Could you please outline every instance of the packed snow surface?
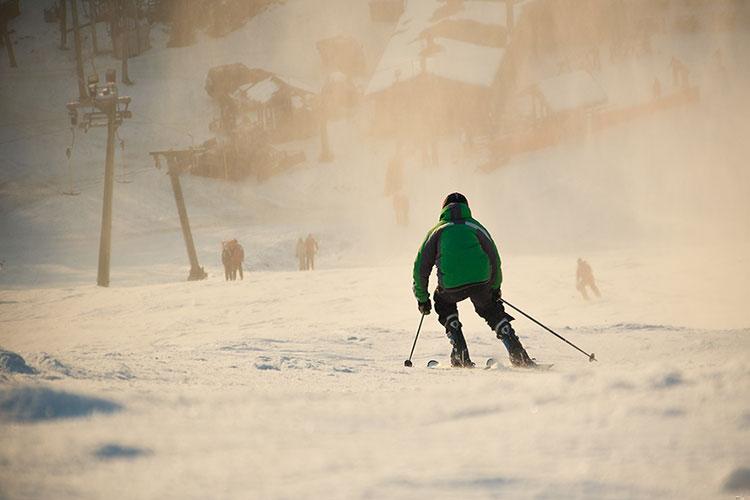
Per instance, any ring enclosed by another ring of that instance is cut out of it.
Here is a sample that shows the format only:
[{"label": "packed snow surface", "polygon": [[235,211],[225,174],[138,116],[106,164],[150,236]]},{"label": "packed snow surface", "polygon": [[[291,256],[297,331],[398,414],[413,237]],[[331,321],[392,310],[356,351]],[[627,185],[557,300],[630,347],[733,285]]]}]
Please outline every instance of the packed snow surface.
[{"label": "packed snow surface", "polygon": [[[12,499],[251,498],[538,498],[542,499],[729,498],[750,494],[750,316],[747,305],[750,276],[750,174],[748,168],[746,74],[721,82],[712,79],[711,54],[720,43],[728,64],[747,60],[748,37],[655,40],[653,58],[604,67],[599,80],[614,106],[649,94],[655,71],[668,75],[667,58],[675,50],[692,66],[702,101],[514,159],[486,175],[476,168],[487,159],[448,140],[439,143],[441,166],[422,168],[417,153],[405,153],[404,191],[410,196],[410,226],[394,227],[391,201],[382,196],[385,171],[396,145],[367,138],[359,114],[329,124],[334,162],[320,165],[318,137],[282,146],[306,151],[307,161],[295,170],[264,182],[229,183],[186,176],[182,180],[199,259],[210,278],[187,283],[187,260],[168,178],[153,166],[147,151],[183,147],[210,136],[207,124],[216,111],[202,87],[212,65],[237,62],[316,81],[315,40],[342,33],[334,14],[352,17],[346,31],[362,37],[371,69],[388,43],[387,29],[368,20],[367,2],[287,0],[223,39],[202,39],[193,47],[166,49],[157,32],[152,50],[130,62],[134,117],[118,130],[126,145],[117,156],[110,288],[95,287],[101,203],[104,130],[76,134],[69,176],[64,153],[72,140],[64,104],[77,95],[70,53],[57,51],[57,29],[41,23],[41,11],[15,21],[20,69],[0,72],[0,368],[0,497]],[[511,369],[500,343],[465,302],[459,308],[472,358],[481,366],[488,356],[501,360],[496,370],[425,369],[430,358],[447,365],[450,346],[434,315],[426,316],[410,368],[404,367],[420,319],[411,290],[411,268],[418,245],[436,221],[443,196],[456,189],[467,195],[473,213],[495,237],[503,260],[503,296],[597,358],[595,363],[513,311],[515,328],[531,356],[555,366],[548,372]],[[225,283],[220,261],[221,240],[237,237],[247,254],[245,280]],[[585,302],[574,288],[576,257],[591,263],[603,297]],[[321,245],[315,271],[296,272],[295,242],[311,232]],[[101,55],[98,70],[115,62]]]},{"label": "packed snow surface", "polygon": [[[75,372],[38,364],[39,375],[15,379],[16,384],[60,388],[83,396],[107,399],[125,408],[115,414],[97,413],[82,419],[47,419],[31,424],[3,423],[0,481],[8,498],[516,498],[716,498],[731,472],[750,463],[747,441],[750,430],[750,368],[747,363],[750,330],[740,320],[702,324],[700,320],[661,323],[669,309],[689,317],[688,302],[700,293],[686,289],[683,298],[658,287],[637,287],[638,278],[660,275],[662,265],[619,254],[597,256],[604,299],[585,304],[573,289],[567,271],[571,258],[509,258],[506,297],[599,358],[595,364],[526,320],[516,320],[516,327],[531,355],[556,365],[550,373],[510,369],[498,341],[464,303],[460,309],[472,356],[479,363],[494,355],[504,364],[496,370],[428,370],[427,359],[448,360],[449,346],[433,315],[426,318],[414,355],[414,368],[404,368],[419,317],[410,294],[406,268],[333,269],[313,272],[253,272],[244,281],[225,283],[215,271],[207,282],[103,288],[92,285],[2,292],[2,345],[33,359],[40,350],[48,351]],[[100,449],[110,444],[151,452],[107,453]],[[706,310],[720,308],[720,300],[709,295]]]}]

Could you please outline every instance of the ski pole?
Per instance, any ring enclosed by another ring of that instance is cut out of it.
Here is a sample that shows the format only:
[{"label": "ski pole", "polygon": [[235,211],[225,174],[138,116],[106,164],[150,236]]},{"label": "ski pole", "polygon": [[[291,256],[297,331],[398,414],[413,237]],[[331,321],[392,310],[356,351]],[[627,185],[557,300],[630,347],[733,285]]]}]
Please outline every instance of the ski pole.
[{"label": "ski pole", "polygon": [[404,366],[407,367],[412,367],[412,363],[411,359],[414,351],[419,334],[420,333],[422,324],[425,314],[423,313],[420,320],[419,324],[414,341],[410,354],[409,359],[405,360],[404,362]]},{"label": "ski pole", "polygon": [[589,354],[584,351],[578,347],[537,320],[523,311],[501,298],[500,299],[501,302],[509,306],[549,332],[551,333],[571,346],[588,357],[590,362],[597,361],[595,357],[594,353]]}]

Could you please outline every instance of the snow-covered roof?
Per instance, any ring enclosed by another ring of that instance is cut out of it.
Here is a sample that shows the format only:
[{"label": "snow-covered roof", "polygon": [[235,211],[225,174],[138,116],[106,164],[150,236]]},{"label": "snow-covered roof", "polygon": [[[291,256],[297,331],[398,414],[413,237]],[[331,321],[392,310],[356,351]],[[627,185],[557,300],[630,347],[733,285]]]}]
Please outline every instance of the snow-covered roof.
[{"label": "snow-covered roof", "polygon": [[[501,26],[508,26],[508,21],[507,17],[508,9],[504,2],[480,1],[468,1],[463,3],[463,8],[458,12],[450,16],[451,19],[473,21],[484,24],[493,24]],[[513,14],[516,20],[521,13],[524,2],[522,1],[516,1],[513,5]]]},{"label": "snow-covered roof", "polygon": [[231,96],[235,99],[243,99],[256,102],[262,104],[266,103],[281,89],[281,84],[313,94],[317,94],[321,91],[319,87],[304,81],[291,77],[267,73],[270,74],[266,78],[253,83],[244,84],[237,89]]},{"label": "snow-covered roof", "polygon": [[271,76],[265,79],[255,83],[243,85],[235,92],[234,96],[238,97],[242,96],[248,100],[257,102],[262,104],[268,102],[280,88],[273,80]]},{"label": "snow-covered roof", "polygon": [[292,77],[279,75],[275,75],[275,78],[286,84],[290,86],[304,91],[310,93],[315,94],[319,94],[321,90],[321,85],[312,83],[308,81]]},{"label": "snow-covered roof", "polygon": [[543,96],[551,111],[558,112],[599,105],[607,102],[607,95],[602,87],[587,71],[578,70],[543,80],[536,84],[536,88]]},{"label": "snow-covered roof", "polygon": [[501,48],[486,47],[449,39],[441,38],[435,40],[436,44],[444,49],[427,58],[426,65],[426,71],[431,74],[452,80],[474,85],[487,87],[491,86],[499,69],[505,50]]},{"label": "snow-covered roof", "polygon": [[[431,27],[444,20],[472,20],[485,24],[501,26],[505,18],[505,4],[483,0],[465,0],[461,9],[445,17],[435,19],[435,12],[446,4],[439,0],[421,0],[408,3],[371,79],[364,94],[369,95],[385,90],[397,82],[411,79],[422,73],[421,54],[428,44],[424,34]],[[434,38],[438,51],[432,50],[426,59],[426,73],[473,85],[488,86],[492,83],[505,53],[504,49],[468,43],[446,38]]]}]

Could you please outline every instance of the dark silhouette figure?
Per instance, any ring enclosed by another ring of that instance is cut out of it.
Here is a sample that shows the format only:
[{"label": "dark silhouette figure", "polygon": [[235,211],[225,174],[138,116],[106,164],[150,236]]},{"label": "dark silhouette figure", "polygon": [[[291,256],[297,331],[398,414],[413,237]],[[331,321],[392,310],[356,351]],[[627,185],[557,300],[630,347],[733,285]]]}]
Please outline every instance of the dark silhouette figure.
[{"label": "dark silhouette figure", "polygon": [[670,65],[672,70],[673,82],[673,86],[676,88],[688,89],[689,85],[689,74],[690,72],[686,65],[677,57],[673,56],[670,62]]},{"label": "dark silhouette figure", "polygon": [[576,284],[576,288],[582,295],[584,299],[589,300],[588,294],[585,287],[589,287],[597,297],[601,296],[600,292],[595,282],[592,269],[588,262],[579,257],[577,261]]},{"label": "dark silhouette figure", "polygon": [[404,168],[400,150],[399,150],[390,161],[386,170],[384,193],[387,196],[391,195],[400,191],[403,186],[403,175]]},{"label": "dark silhouette figure", "polygon": [[307,258],[305,242],[301,236],[297,242],[295,255],[298,259],[299,263],[299,270],[306,270],[308,266],[307,263]]},{"label": "dark silhouette figure", "polygon": [[222,242],[222,252],[221,256],[225,271],[225,280],[237,280],[237,274],[239,274],[240,279],[244,279],[242,266],[244,259],[244,250],[242,246],[235,238],[231,240]]},{"label": "dark silhouette figure", "polygon": [[310,270],[314,270],[314,262],[315,256],[319,249],[317,241],[313,237],[309,233],[305,241],[306,268],[306,269]]},{"label": "dark silhouette figure", "polygon": [[409,198],[402,192],[398,192],[393,195],[393,206],[395,213],[396,223],[401,226],[407,226],[409,219]]}]

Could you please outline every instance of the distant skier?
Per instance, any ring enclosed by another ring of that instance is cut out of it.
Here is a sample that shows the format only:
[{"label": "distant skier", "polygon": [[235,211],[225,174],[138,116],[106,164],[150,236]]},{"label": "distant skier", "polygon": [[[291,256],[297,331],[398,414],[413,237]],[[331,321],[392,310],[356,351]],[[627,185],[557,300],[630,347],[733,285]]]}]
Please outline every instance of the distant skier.
[{"label": "distant skier", "polygon": [[399,191],[393,195],[393,199],[392,201],[397,225],[404,226],[408,226],[409,214],[409,199],[403,192]]},{"label": "distant skier", "polygon": [[319,249],[317,241],[309,233],[305,241],[306,268],[309,270],[314,270],[314,262],[315,256]]},{"label": "distant skier", "polygon": [[457,303],[468,298],[472,301],[477,314],[483,318],[508,350],[511,363],[516,366],[532,367],[536,364],[527,354],[510,323],[514,318],[505,312],[503,305],[500,301],[502,277],[500,256],[490,235],[480,223],[473,219],[465,196],[459,193],[451,193],[444,201],[438,224],[429,231],[416,257],[413,272],[413,289],[420,313],[429,314],[431,309],[428,287],[430,274],[433,266],[438,266],[438,286],[433,295],[438,320],[446,329],[446,334],[452,344],[451,365],[457,367],[473,367],[458,316]]},{"label": "distant skier", "polygon": [[295,255],[298,259],[299,263],[299,270],[307,270],[307,260],[305,242],[301,236],[297,241]]},{"label": "distant skier", "polygon": [[400,147],[399,149],[389,163],[386,170],[384,191],[384,195],[388,196],[398,192],[403,188],[403,162]]},{"label": "distant skier", "polygon": [[683,89],[689,88],[689,74],[690,72],[687,66],[677,57],[673,56],[670,62],[673,78],[673,85],[675,88],[679,87]]},{"label": "distant skier", "polygon": [[675,56],[672,56],[669,64],[671,68],[672,72],[672,77],[673,87],[677,88],[681,80],[680,75],[682,66],[682,62]]},{"label": "distant skier", "polygon": [[576,288],[582,295],[584,299],[588,300],[589,298],[586,289],[587,285],[591,289],[597,297],[601,297],[600,292],[595,282],[592,269],[588,262],[579,257],[577,261],[576,284]]},{"label": "distant skier", "polygon": [[661,97],[662,92],[661,89],[661,83],[659,79],[658,78],[654,78],[654,80],[652,84],[652,95],[653,93],[654,100],[658,101]]}]

